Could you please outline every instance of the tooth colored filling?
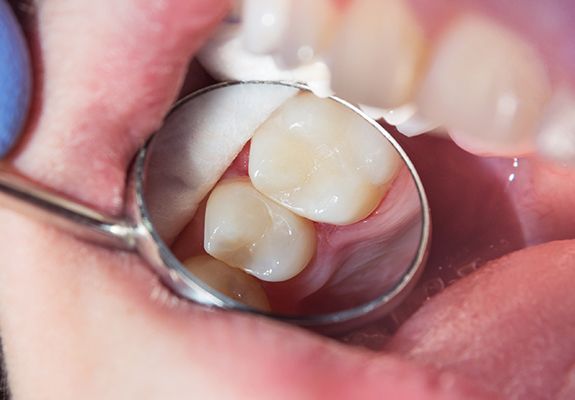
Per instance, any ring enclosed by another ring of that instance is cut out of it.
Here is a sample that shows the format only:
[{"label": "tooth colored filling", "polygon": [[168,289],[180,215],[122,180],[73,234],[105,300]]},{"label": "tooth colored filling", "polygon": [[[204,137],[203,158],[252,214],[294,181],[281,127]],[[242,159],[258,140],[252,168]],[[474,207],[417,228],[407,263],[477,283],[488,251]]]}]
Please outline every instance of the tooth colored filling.
[{"label": "tooth colored filling", "polygon": [[247,178],[242,177],[223,181],[216,186],[208,199],[205,216],[204,247],[209,254],[231,266],[239,268],[265,281],[280,281],[289,279],[301,272],[309,262],[315,252],[315,230],[312,223],[296,215],[287,209],[276,204],[255,190]]},{"label": "tooth colored filling", "polygon": [[309,93],[299,95],[289,100],[259,128],[252,139],[249,166],[249,174],[255,187],[262,193],[298,214],[314,221],[340,225],[355,223],[367,217],[383,199],[396,173],[400,160],[395,150],[384,137],[373,133],[373,127],[353,113],[342,112],[340,104],[330,101],[317,101],[316,97]]}]

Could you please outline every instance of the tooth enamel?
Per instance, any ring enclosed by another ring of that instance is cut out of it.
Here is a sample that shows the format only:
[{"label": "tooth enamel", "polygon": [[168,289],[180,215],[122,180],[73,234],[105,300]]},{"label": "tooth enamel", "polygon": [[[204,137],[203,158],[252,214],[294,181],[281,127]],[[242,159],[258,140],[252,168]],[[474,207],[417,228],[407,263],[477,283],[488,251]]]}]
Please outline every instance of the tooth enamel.
[{"label": "tooth enamel", "polygon": [[257,279],[247,274],[236,268],[233,268],[218,260],[210,256],[203,255],[190,258],[183,263],[186,269],[215,290],[237,301],[262,311],[270,311],[270,306],[267,296]]},{"label": "tooth enamel", "polygon": [[246,50],[250,51],[257,54],[265,54],[276,50],[279,46],[287,28],[290,5],[290,0],[244,0],[242,24],[243,26],[243,44]]},{"label": "tooth enamel", "polygon": [[424,115],[445,125],[457,142],[475,153],[506,155],[517,155],[531,150],[537,122],[550,92],[550,86],[544,66],[533,49],[512,33],[490,21],[477,17],[467,16],[454,23],[441,39],[436,50],[419,92],[417,104]]},{"label": "tooth enamel", "polygon": [[424,41],[423,34],[407,6],[403,0],[364,0],[353,2],[346,14],[334,41],[329,63],[332,76],[332,87],[337,95],[354,102],[386,108],[392,108],[400,106],[410,100],[421,65],[424,53]]},{"label": "tooth enamel", "polygon": [[302,271],[315,253],[316,241],[315,229],[313,223],[298,216],[282,206],[276,204],[257,191],[251,184],[248,177],[224,180],[218,184],[212,192],[208,200],[205,217],[204,244],[205,249],[209,254],[231,266],[239,268],[265,281],[282,281],[292,278]]},{"label": "tooth enamel", "polygon": [[261,192],[299,215],[315,221],[341,225],[353,223],[364,219],[378,206],[388,189],[400,165],[399,155],[388,141],[370,124],[352,111],[344,108],[338,102],[322,100],[308,93],[299,95],[289,100],[258,128],[252,139],[249,162],[249,174],[253,184]]},{"label": "tooth enamel", "polygon": [[150,167],[145,190],[151,218],[165,243],[170,243],[193,216],[199,204],[207,195],[262,122],[288,98],[294,95],[299,89],[278,85],[234,85],[223,90],[214,90],[191,100],[169,116],[161,130],[155,137],[150,148]]},{"label": "tooth enamel", "polygon": [[290,68],[299,66],[303,64],[308,64],[315,59],[318,54],[327,47],[331,40],[334,30],[338,14],[332,0],[315,0],[313,1],[292,1],[291,4],[289,18],[289,23],[284,33],[277,55],[280,65]]},{"label": "tooth enamel", "polygon": [[542,122],[537,139],[537,145],[539,152],[553,160],[573,165],[575,165],[575,97],[570,91],[562,90],[555,94],[549,104]]}]

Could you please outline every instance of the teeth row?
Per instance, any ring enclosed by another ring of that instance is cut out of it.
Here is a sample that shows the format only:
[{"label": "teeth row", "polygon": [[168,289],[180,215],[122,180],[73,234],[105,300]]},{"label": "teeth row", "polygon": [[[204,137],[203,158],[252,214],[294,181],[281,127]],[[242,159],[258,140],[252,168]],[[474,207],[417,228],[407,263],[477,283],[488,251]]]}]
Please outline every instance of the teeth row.
[{"label": "teeth row", "polygon": [[351,224],[366,219],[382,201],[401,166],[401,159],[387,139],[375,132],[372,125],[338,103],[319,99],[311,93],[302,93],[287,100],[264,122],[257,128],[251,140],[248,169],[249,177],[225,179],[216,185],[207,200],[204,231],[204,248],[208,254],[230,266],[239,268],[264,281],[283,281],[298,275],[307,265],[316,252],[316,231],[312,221],[341,225]]},{"label": "teeth row", "polygon": [[574,162],[575,125],[572,108],[573,94],[555,94],[545,66],[534,49],[512,32],[485,18],[468,15],[460,16],[431,44],[404,0],[365,0],[351,2],[344,11],[338,10],[334,1],[326,0],[310,2],[282,0],[248,0],[243,3],[243,40],[247,49],[273,55],[282,65],[292,66],[317,60],[317,55],[321,53],[329,67],[331,86],[339,96],[361,104],[382,109],[379,114],[389,121],[399,114],[405,117],[394,120],[406,134],[413,135],[440,125],[444,126],[456,142],[474,153],[494,155],[518,155],[538,149],[549,156],[565,161]]}]

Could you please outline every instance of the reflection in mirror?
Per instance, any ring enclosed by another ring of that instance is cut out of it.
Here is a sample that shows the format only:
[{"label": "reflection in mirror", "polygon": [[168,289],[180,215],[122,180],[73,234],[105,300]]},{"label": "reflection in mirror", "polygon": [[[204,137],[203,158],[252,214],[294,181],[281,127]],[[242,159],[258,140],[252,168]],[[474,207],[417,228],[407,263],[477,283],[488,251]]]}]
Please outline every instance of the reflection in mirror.
[{"label": "reflection in mirror", "polygon": [[145,186],[145,198],[152,222],[164,241],[189,272],[226,296],[257,309],[281,315],[298,316],[332,313],[360,306],[378,299],[400,282],[414,262],[422,239],[422,207],[417,186],[409,169],[383,129],[343,102],[333,98],[321,99],[304,88],[285,84],[248,82],[216,86],[197,93],[183,100],[167,118],[163,127],[154,137],[149,147]]}]

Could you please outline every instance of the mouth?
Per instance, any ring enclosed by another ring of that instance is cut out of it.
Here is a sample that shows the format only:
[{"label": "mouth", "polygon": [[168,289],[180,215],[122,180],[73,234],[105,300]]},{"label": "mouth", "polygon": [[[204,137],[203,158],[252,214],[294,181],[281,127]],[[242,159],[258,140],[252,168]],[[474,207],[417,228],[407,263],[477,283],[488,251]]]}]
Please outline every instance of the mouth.
[{"label": "mouth", "polygon": [[[555,138],[570,135],[567,121],[572,113],[567,108],[570,84],[563,66],[557,66],[554,62],[567,56],[539,48],[544,36],[558,33],[547,30],[537,21],[528,27],[523,26],[526,15],[512,7],[501,7],[499,21],[493,21],[484,10],[461,6],[461,10],[439,5],[434,7],[397,1],[361,3],[322,1],[309,5],[279,1],[268,2],[246,1],[237,3],[236,8],[200,53],[200,61],[217,79],[284,79],[305,81],[320,94],[335,93],[362,106],[396,137],[414,161],[429,194],[434,221],[434,241],[425,276],[419,290],[391,318],[397,326],[424,301],[462,277],[471,273],[489,261],[523,248],[555,240],[572,238],[574,231],[561,220],[569,214],[566,200],[573,194],[567,183],[572,177],[569,137],[562,137],[563,146]],[[524,13],[531,14],[538,7],[530,6]]]},{"label": "mouth", "polygon": [[[575,231],[568,222],[573,214],[568,203],[573,197],[573,155],[570,75],[565,69],[570,55],[547,51],[543,37],[552,37],[560,44],[564,39],[557,36],[561,28],[549,29],[540,18],[527,26],[525,20],[539,9],[530,3],[523,12],[512,6],[500,6],[498,19],[490,18],[491,4],[454,7],[430,6],[417,1],[351,2],[318,1],[311,5],[278,1],[270,2],[246,1],[238,7],[200,53],[200,61],[218,79],[284,79],[305,81],[320,94],[333,93],[364,107],[401,143],[420,173],[429,198],[433,222],[433,243],[424,274],[414,292],[387,318],[339,338],[343,341],[377,350],[397,351],[433,365],[446,365],[433,361],[445,348],[454,349],[453,343],[441,343],[441,351],[425,343],[435,334],[444,334],[446,329],[434,325],[440,302],[445,309],[454,308],[464,295],[454,295],[458,287],[481,287],[481,276],[487,276],[498,265],[525,262],[522,254],[547,254],[551,242],[572,239]],[[522,279],[540,279],[536,266],[516,266],[509,276],[523,273]],[[501,337],[512,337],[513,328],[497,321],[494,326]],[[465,369],[466,355],[452,354],[451,368]],[[468,312],[488,316],[488,309],[474,305]],[[516,335],[510,347],[530,342]],[[526,311],[522,305],[508,312],[515,315]],[[481,368],[469,368],[470,375],[477,377]],[[513,287],[500,284],[500,291],[511,292]],[[555,16],[558,10],[548,11],[557,22],[563,19]],[[446,289],[446,294],[430,300]]]},{"label": "mouth", "polygon": [[[512,4],[470,1],[433,6],[424,1],[367,1],[294,2],[300,13],[269,14],[283,1],[245,1],[251,8],[248,45],[263,58],[280,60],[284,68],[309,63],[295,68],[313,79],[319,76],[312,67],[316,55],[328,54],[333,89],[339,97],[370,106],[398,127],[382,122],[406,150],[422,178],[432,210],[433,242],[424,275],[410,297],[383,320],[340,338],[341,342],[377,350],[377,355],[256,317],[209,311],[180,301],[161,288],[136,260],[80,244],[19,217],[5,215],[7,264],[26,265],[22,268],[6,267],[1,274],[3,282],[29,281],[34,294],[25,296],[7,287],[0,292],[1,304],[14,304],[21,314],[0,313],[5,351],[15,389],[27,379],[19,365],[34,363],[48,367],[61,354],[70,365],[88,365],[92,371],[107,365],[118,347],[128,351],[105,379],[122,376],[132,383],[164,363],[178,371],[169,379],[157,378],[163,389],[191,387],[196,393],[236,396],[238,386],[246,395],[275,396],[277,387],[290,388],[292,397],[356,394],[359,389],[366,397],[387,394],[396,398],[482,398],[483,390],[510,398],[569,398],[573,393],[573,305],[572,282],[575,252],[572,202],[575,195],[574,170],[567,166],[575,160],[572,85],[573,47],[569,42],[575,8],[563,2]],[[136,148],[157,126],[179,89],[188,57],[200,44],[187,41],[207,19],[186,20],[191,15],[205,15],[206,5],[147,10],[132,4],[109,20],[128,24],[123,32],[149,44],[146,57],[135,56],[143,48],[130,41],[118,44],[115,36],[104,37],[106,47],[75,34],[77,25],[62,23],[58,36],[40,24],[36,52],[42,55],[41,99],[36,99],[28,140],[11,158],[18,168],[64,192],[111,212],[120,211],[125,169]],[[226,76],[226,70],[212,68],[204,49],[200,58],[214,78],[261,79],[266,71],[249,66],[233,73],[258,75]],[[71,376],[91,387],[82,371],[67,371],[57,381],[39,372],[36,380],[49,387],[58,384],[65,399]],[[61,66],[62,50],[54,50],[61,41],[95,49],[88,57],[70,53],[71,62]],[[211,82],[212,77],[192,63],[184,93]],[[62,12],[57,3],[39,7],[39,21],[47,21]],[[121,81],[111,92],[85,72]],[[261,9],[283,24],[282,30],[270,33],[269,18],[263,27]],[[18,237],[47,237],[41,244],[27,244],[28,252],[13,250],[23,246]],[[44,254],[54,268],[43,267],[39,278],[34,254]],[[157,23],[166,29],[145,31],[135,25],[137,20]],[[68,115],[96,115],[102,117],[92,125]],[[81,173],[62,168],[62,161],[80,166],[91,160]],[[108,16],[94,3],[94,20],[107,21]],[[225,361],[214,357],[213,348],[231,356]],[[405,117],[393,120],[407,104],[412,111]],[[103,320],[110,327],[106,335],[98,335]],[[135,104],[128,94],[151,100]],[[50,314],[58,325],[45,330]],[[200,388],[204,382],[213,382],[213,391]],[[118,59],[117,54],[135,57],[131,62]],[[80,250],[72,252],[61,251],[63,244]],[[82,132],[81,139],[60,132]],[[556,43],[559,51],[549,50],[549,42]],[[136,63],[143,72],[130,74]],[[248,359],[258,365],[238,366]],[[31,345],[32,354],[18,351]],[[109,152],[95,151],[98,147],[112,148]],[[224,16],[224,6],[213,15]],[[230,385],[218,384],[224,376]],[[42,310],[30,306],[44,303]],[[101,59],[112,60],[102,67]]]}]

